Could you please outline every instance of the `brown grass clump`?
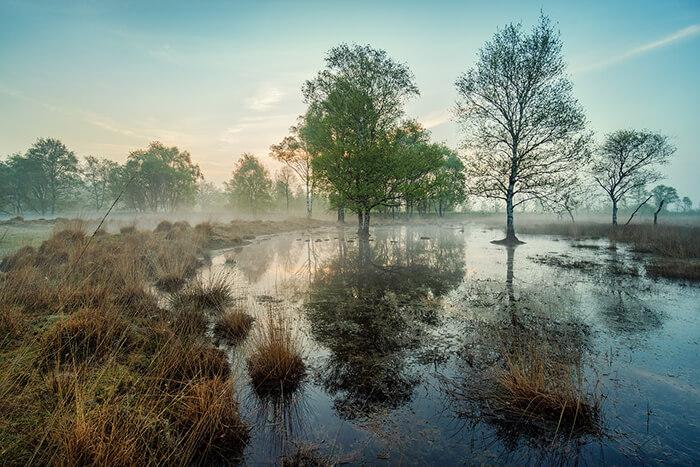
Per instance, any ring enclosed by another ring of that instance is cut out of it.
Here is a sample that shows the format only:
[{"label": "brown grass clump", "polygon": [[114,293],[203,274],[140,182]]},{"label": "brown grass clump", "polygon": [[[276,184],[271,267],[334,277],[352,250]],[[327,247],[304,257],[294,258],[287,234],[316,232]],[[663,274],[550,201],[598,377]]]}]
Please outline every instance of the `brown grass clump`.
[{"label": "brown grass clump", "polygon": [[207,327],[207,318],[204,312],[201,310],[187,307],[176,311],[176,316],[173,322],[173,330],[181,336],[186,338],[202,336],[205,332]]},{"label": "brown grass clump", "polygon": [[135,225],[128,225],[120,227],[119,232],[124,235],[131,234],[135,233],[137,231]]},{"label": "brown grass clump", "polygon": [[58,431],[57,450],[53,462],[59,465],[148,465],[165,461],[173,456],[174,445],[167,435],[167,421],[148,409],[130,408],[118,403],[113,402],[96,406],[86,411],[84,407],[78,406],[78,413],[70,427]]},{"label": "brown grass clump", "polygon": [[157,233],[162,232],[166,232],[170,231],[173,227],[172,223],[166,220],[162,220],[153,231]]},{"label": "brown grass clump", "polygon": [[656,259],[646,266],[646,270],[649,275],[656,278],[660,277],[679,280],[686,280],[695,282],[700,281],[700,263],[681,260],[663,259]]},{"label": "brown grass clump", "polygon": [[252,326],[254,318],[249,315],[239,308],[234,308],[223,314],[216,323],[214,329],[215,334],[220,337],[227,340],[231,343],[234,344],[246,337]]},{"label": "brown grass clump", "polygon": [[78,362],[94,360],[100,361],[110,355],[128,348],[131,338],[128,325],[124,319],[112,310],[100,310],[87,308],[60,320],[44,335],[42,347],[43,351],[39,358],[42,366],[55,364]]},{"label": "brown grass clump", "polygon": [[177,340],[169,342],[161,348],[155,358],[151,372],[159,382],[166,384],[172,389],[177,390],[198,379],[227,378],[230,374],[230,366],[225,354],[219,349],[195,342],[185,342]]},{"label": "brown grass clump", "polygon": [[280,313],[275,313],[270,309],[266,314],[259,329],[253,335],[252,348],[247,364],[249,374],[256,392],[276,392],[289,393],[294,391],[298,386],[305,373],[305,365],[302,358],[300,341],[291,328],[290,323]]},{"label": "brown grass clump", "polygon": [[226,274],[213,275],[206,279],[201,275],[197,277],[189,284],[171,296],[171,303],[175,309],[192,308],[221,310],[230,305],[233,299],[233,289]]},{"label": "brown grass clump", "polygon": [[600,411],[600,396],[596,394],[592,395],[585,392],[580,366],[576,362],[559,360],[553,355],[549,355],[545,344],[533,340],[518,345],[513,349],[505,354],[504,367],[496,372],[491,388],[481,396],[493,402],[489,407],[493,416],[556,433],[592,433],[598,430],[598,419]]},{"label": "brown grass clump", "polygon": [[27,326],[27,323],[24,315],[19,311],[15,305],[0,302],[0,347],[4,346],[7,340],[21,336]]},{"label": "brown grass clump", "polygon": [[196,453],[196,457],[203,460],[215,458],[231,460],[232,457],[240,457],[249,437],[248,428],[241,420],[233,386],[229,380],[221,377],[200,381],[190,388],[181,399],[174,423],[175,427],[183,437],[184,451]]}]

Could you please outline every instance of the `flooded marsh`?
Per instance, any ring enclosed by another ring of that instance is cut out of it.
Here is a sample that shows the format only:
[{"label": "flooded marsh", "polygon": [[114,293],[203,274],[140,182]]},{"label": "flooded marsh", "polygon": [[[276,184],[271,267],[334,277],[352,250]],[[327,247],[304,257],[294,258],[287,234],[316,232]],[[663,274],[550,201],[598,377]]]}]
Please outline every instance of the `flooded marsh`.
[{"label": "flooded marsh", "polygon": [[[391,464],[577,462],[655,462],[692,463],[700,454],[700,369],[697,364],[700,345],[698,289],[695,285],[648,278],[644,268],[649,259],[620,245],[612,251],[603,239],[572,243],[553,236],[522,235],[525,245],[507,248],[489,243],[499,233],[474,224],[433,226],[396,226],[375,228],[368,242],[359,240],[352,229],[329,229],[259,238],[243,248],[215,253],[207,273],[227,270],[244,305],[259,317],[270,311],[286,315],[301,338],[307,373],[293,393],[268,397],[257,395],[243,379],[245,416],[255,421],[244,457],[251,463],[278,461],[303,451],[329,462],[375,463],[382,459]],[[504,389],[504,375],[512,374],[514,365],[532,380],[536,368],[543,385],[534,399],[521,407]],[[245,342],[228,350],[233,361],[249,350]]]}]

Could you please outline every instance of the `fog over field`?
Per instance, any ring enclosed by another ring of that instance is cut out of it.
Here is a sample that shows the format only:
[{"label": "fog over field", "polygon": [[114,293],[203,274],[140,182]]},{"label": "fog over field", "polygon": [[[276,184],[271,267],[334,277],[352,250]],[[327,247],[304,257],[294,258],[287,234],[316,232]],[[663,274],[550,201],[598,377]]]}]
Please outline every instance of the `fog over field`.
[{"label": "fog over field", "polygon": [[590,2],[578,5],[505,1],[476,6],[467,2],[257,2],[52,2],[11,0],[0,3],[0,421],[0,465],[429,465],[696,464],[700,456],[700,195],[698,186],[700,7],[696,2]]}]

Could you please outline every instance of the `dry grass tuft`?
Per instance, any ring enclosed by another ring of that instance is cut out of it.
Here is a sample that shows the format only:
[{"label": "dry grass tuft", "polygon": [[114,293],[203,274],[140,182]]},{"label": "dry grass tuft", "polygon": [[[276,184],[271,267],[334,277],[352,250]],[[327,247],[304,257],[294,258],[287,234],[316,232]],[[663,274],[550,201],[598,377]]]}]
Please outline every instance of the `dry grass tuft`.
[{"label": "dry grass tuft", "polygon": [[519,425],[526,429],[544,430],[546,432],[571,434],[596,433],[600,431],[599,422],[601,395],[597,393],[587,393],[579,361],[561,359],[561,353],[549,348],[547,343],[528,338],[524,342],[514,345],[504,353],[504,366],[493,373],[491,382],[477,390],[478,398],[487,401],[486,416],[494,417],[500,421]]},{"label": "dry grass tuft", "polygon": [[249,430],[240,418],[238,405],[233,386],[229,380],[219,377],[207,380],[202,380],[189,389],[180,402],[174,423],[175,427],[183,435],[183,443],[186,451],[196,453],[198,458],[210,460],[214,458],[232,460],[232,457],[240,457],[249,437]]},{"label": "dry grass tuft", "polygon": [[154,232],[158,233],[162,232],[166,232],[170,231],[173,227],[172,223],[166,220],[162,220],[157,226],[154,230]]},{"label": "dry grass tuft", "polygon": [[176,333],[184,338],[198,337],[204,335],[207,328],[207,318],[205,314],[202,310],[187,307],[177,310],[175,319],[173,322],[173,328]]},{"label": "dry grass tuft", "polygon": [[233,297],[233,290],[227,274],[215,274],[206,279],[202,275],[198,276],[189,284],[171,296],[171,303],[174,309],[191,308],[222,310],[232,303]]},{"label": "dry grass tuft", "polygon": [[239,308],[235,308],[228,311],[222,315],[215,325],[214,330],[215,334],[233,344],[237,343],[246,337],[252,326],[254,318],[249,315]]},{"label": "dry grass tuft", "polygon": [[167,343],[160,349],[153,363],[152,373],[157,381],[164,383],[171,389],[179,390],[197,380],[201,379],[228,378],[230,374],[230,368],[229,363],[224,352],[219,349],[199,343],[174,340]]},{"label": "dry grass tuft", "polygon": [[248,371],[255,390],[259,393],[274,392],[291,393],[298,387],[305,373],[305,365],[302,358],[300,340],[293,331],[289,322],[284,316],[269,309],[261,323],[260,328],[253,334],[252,349],[247,362]]},{"label": "dry grass tuft", "polygon": [[43,351],[40,357],[40,365],[46,367],[46,365],[80,362],[95,360],[99,362],[103,360],[108,356],[127,349],[132,339],[127,321],[112,310],[102,310],[86,308],[58,321],[44,336],[42,344]]}]

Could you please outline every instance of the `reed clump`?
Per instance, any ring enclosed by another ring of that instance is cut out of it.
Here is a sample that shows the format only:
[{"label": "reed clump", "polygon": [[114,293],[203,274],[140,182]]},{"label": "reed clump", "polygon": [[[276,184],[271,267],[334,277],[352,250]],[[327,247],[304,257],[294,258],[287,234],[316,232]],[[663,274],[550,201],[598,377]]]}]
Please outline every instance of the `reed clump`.
[{"label": "reed clump", "polygon": [[232,303],[233,299],[233,289],[227,274],[215,274],[206,278],[201,275],[198,276],[183,288],[171,296],[171,302],[173,307],[177,309],[188,308],[194,308],[216,310],[222,310]]},{"label": "reed clump", "polygon": [[215,324],[214,331],[217,336],[226,340],[230,343],[234,344],[239,342],[247,336],[255,319],[239,307],[235,307],[222,314]]},{"label": "reed clump", "polygon": [[301,342],[298,336],[293,330],[289,321],[279,312],[274,312],[270,307],[261,320],[260,327],[253,333],[250,354],[247,363],[247,368],[255,391],[259,393],[277,392],[284,393],[291,393],[298,387],[305,373],[305,365],[302,357]]},{"label": "reed clump", "polygon": [[495,418],[499,421],[522,426],[524,430],[543,431],[547,433],[577,434],[596,433],[600,430],[599,421],[602,397],[597,391],[598,383],[591,392],[583,376],[580,359],[563,357],[568,353],[551,348],[551,342],[527,338],[506,347],[503,352],[503,364],[492,372],[488,381],[480,388],[476,389],[476,399],[484,401],[484,415]]}]

